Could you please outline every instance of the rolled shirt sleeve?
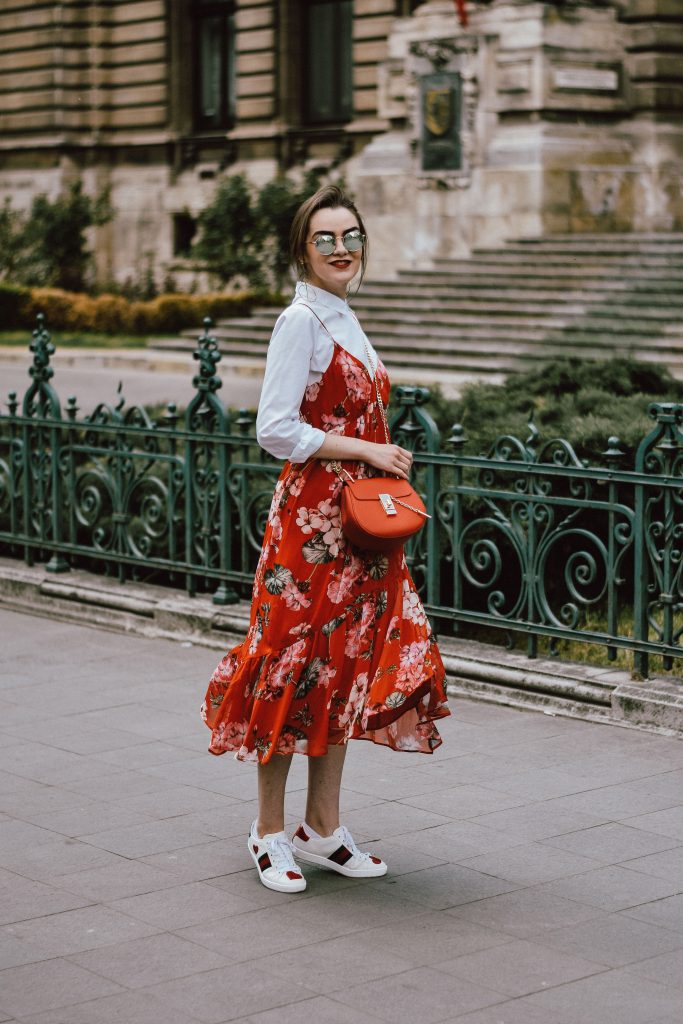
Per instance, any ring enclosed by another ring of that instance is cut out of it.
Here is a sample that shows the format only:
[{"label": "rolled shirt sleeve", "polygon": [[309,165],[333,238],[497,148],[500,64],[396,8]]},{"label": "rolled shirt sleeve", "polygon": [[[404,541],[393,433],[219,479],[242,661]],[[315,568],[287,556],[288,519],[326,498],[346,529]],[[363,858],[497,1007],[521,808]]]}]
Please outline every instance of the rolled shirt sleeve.
[{"label": "rolled shirt sleeve", "polygon": [[275,457],[297,463],[304,463],[320,448],[325,438],[325,433],[300,419],[300,408],[308,382],[316,342],[318,323],[305,307],[293,305],[289,307],[279,318],[275,326],[268,350],[264,380],[256,422],[256,432],[259,445]]}]

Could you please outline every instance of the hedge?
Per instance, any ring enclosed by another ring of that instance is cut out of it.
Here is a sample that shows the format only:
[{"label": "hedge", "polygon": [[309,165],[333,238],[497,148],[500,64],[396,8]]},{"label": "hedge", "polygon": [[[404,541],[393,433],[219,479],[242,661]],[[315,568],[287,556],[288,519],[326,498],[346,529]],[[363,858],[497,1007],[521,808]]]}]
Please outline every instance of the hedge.
[{"label": "hedge", "polygon": [[485,454],[498,436],[511,433],[524,441],[530,436],[529,420],[531,415],[542,442],[559,437],[569,440],[580,457],[598,465],[604,464],[604,455],[609,437],[618,436],[624,456],[624,467],[632,465],[635,451],[641,440],[655,426],[647,414],[649,403],[656,401],[683,402],[683,382],[673,378],[665,366],[623,358],[600,361],[561,358],[544,363],[525,373],[511,374],[502,386],[480,381],[467,385],[459,399],[447,400],[436,387],[429,408],[446,440],[454,423],[463,425],[468,440],[464,454],[473,455]]},{"label": "hedge", "polygon": [[31,329],[39,312],[44,314],[48,328],[56,330],[83,331],[110,334],[143,335],[178,332],[186,328],[201,328],[203,319],[209,315],[213,320],[247,314],[255,304],[282,305],[282,297],[254,292],[235,294],[212,293],[200,295],[180,294],[165,294],[148,301],[132,301],[118,295],[104,294],[93,296],[50,288],[37,288],[31,289],[0,283],[0,330]]},{"label": "hedge", "polygon": [[0,282],[0,329],[8,330],[26,327],[30,324],[32,311],[31,300],[31,289]]}]

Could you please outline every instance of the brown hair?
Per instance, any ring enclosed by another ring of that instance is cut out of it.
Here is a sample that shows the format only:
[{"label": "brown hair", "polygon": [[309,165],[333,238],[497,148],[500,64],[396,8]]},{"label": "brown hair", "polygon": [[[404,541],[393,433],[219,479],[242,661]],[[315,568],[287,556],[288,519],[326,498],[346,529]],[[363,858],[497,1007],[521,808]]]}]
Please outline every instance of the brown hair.
[{"label": "brown hair", "polygon": [[307,265],[306,254],[306,245],[311,219],[314,213],[322,209],[344,208],[350,211],[357,219],[360,230],[367,238],[361,254],[361,269],[359,287],[364,277],[367,265],[368,249],[367,235],[363,221],[354,203],[338,186],[330,184],[322,187],[301,204],[294,217],[290,231],[290,259],[299,279],[304,279]]}]

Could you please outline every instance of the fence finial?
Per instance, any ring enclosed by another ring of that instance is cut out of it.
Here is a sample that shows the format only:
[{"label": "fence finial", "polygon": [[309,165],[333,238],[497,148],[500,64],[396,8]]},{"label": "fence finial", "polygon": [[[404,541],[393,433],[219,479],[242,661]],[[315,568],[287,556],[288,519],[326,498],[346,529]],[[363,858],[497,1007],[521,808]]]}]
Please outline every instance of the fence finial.
[{"label": "fence finial", "polygon": [[50,339],[50,335],[45,325],[45,316],[40,312],[37,316],[37,326],[32,333],[32,340],[30,344],[30,349],[34,354],[33,365],[29,368],[29,373],[36,383],[47,383],[55,372],[50,365],[50,357],[55,351],[55,347]]},{"label": "fence finial", "polygon": [[203,319],[204,332],[198,339],[198,348],[193,354],[193,358],[199,361],[199,371],[193,378],[193,385],[198,391],[213,393],[222,387],[222,382],[215,372],[215,368],[221,357],[216,338],[209,333],[214,321],[208,316]]},{"label": "fence finial", "polygon": [[459,453],[467,441],[464,428],[461,424],[457,423],[452,425],[451,435],[448,440],[449,445],[458,453]]}]

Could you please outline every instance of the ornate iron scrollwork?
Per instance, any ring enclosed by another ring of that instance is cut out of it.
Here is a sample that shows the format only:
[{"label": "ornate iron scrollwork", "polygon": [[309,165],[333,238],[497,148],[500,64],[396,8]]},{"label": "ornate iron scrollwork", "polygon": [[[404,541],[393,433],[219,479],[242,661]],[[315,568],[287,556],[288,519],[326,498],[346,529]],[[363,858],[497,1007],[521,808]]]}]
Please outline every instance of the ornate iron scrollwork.
[{"label": "ornate iron scrollwork", "polygon": [[[394,441],[414,453],[413,478],[432,517],[405,551],[435,627],[461,633],[466,626],[494,628],[506,643],[520,633],[528,638],[528,653],[534,654],[539,638],[546,637],[553,655],[567,637],[600,643],[613,656],[619,646],[634,650],[636,670],[646,676],[650,653],[660,653],[668,667],[683,651],[683,404],[655,403],[648,409],[655,426],[638,447],[634,469],[626,469],[618,437],[609,437],[601,465],[587,465],[565,439],[543,440],[532,418],[525,440],[508,433],[494,439],[483,455],[468,455],[465,430],[456,423],[445,445],[429,411],[429,389],[399,386],[389,420]],[[72,397],[63,410],[52,385],[54,348],[42,317],[31,337],[31,381],[21,401],[13,391],[0,418],[0,541],[11,551],[60,572],[74,563],[118,573],[120,579],[149,577],[184,583],[189,593],[210,587],[218,604],[232,601],[250,589],[279,466],[256,445],[252,412],[228,413],[218,400],[220,351],[208,319],[197,342],[194,395],[182,417],[171,403],[156,422],[145,408],[127,405],[120,387],[114,403],[100,403],[85,417]]]}]

